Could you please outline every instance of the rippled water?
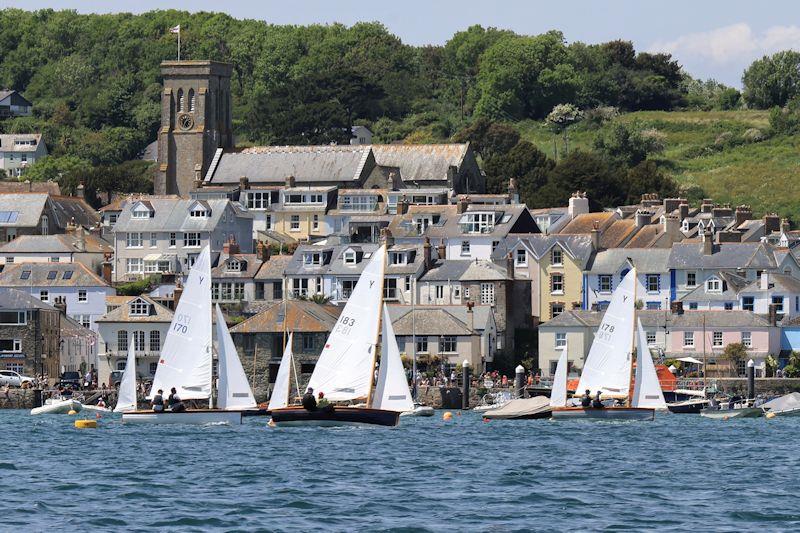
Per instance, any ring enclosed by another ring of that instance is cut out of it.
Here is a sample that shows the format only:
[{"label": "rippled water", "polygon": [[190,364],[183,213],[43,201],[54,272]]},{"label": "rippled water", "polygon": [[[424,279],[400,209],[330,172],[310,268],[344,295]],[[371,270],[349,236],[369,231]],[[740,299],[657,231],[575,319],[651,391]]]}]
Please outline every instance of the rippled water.
[{"label": "rippled water", "polygon": [[796,495],[800,449],[797,440],[800,418],[712,421],[689,415],[661,415],[652,423],[516,421],[484,421],[470,412],[445,423],[442,418],[404,419],[397,429],[332,428],[268,429],[263,418],[249,418],[241,427],[123,427],[118,418],[106,417],[98,430],[76,430],[69,415],[31,417],[24,411],[1,411],[0,416],[0,472],[3,527],[13,524],[17,530],[118,529],[195,530],[453,530],[466,531],[640,529],[666,528],[675,530],[792,529],[800,524]]}]

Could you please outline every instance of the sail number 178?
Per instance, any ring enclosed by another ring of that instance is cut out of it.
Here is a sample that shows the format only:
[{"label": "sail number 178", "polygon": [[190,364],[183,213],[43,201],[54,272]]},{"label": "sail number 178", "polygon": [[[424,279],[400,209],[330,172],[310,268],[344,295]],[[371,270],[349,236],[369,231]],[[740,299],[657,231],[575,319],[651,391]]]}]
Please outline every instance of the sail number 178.
[{"label": "sail number 178", "polygon": [[610,341],[615,328],[614,324],[610,324],[603,322],[598,329],[597,336],[598,337],[603,340]]}]

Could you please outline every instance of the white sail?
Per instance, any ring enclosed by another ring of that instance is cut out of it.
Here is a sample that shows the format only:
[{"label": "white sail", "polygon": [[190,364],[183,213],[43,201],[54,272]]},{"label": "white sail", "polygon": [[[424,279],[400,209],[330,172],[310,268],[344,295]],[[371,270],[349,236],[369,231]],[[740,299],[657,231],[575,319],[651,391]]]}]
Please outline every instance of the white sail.
[{"label": "white sail", "polygon": [[578,394],[588,389],[593,394],[600,390],[604,395],[616,397],[628,396],[630,385],[630,375],[633,338],[635,299],[636,269],[632,267],[612,295],[610,304],[603,317],[585,362],[577,389]]},{"label": "white sail", "polygon": [[289,333],[288,342],[285,347],[276,378],[275,384],[271,395],[268,407],[269,410],[278,409],[287,407],[289,403],[291,366],[293,363],[293,354],[292,350],[293,342],[293,334]]},{"label": "white sail", "polygon": [[380,367],[378,378],[373,397],[373,408],[387,410],[403,412],[412,410],[414,406],[396,339],[387,308],[384,303],[383,310],[382,337]]},{"label": "white sail", "polygon": [[189,274],[164,343],[148,399],[152,397],[158,389],[162,389],[168,395],[171,388],[175,387],[180,399],[206,399],[211,396],[212,362],[211,278],[210,257],[209,247],[205,247],[199,255]]},{"label": "white sail", "polygon": [[342,401],[367,397],[371,385],[382,297],[383,280],[385,269],[385,247],[381,246],[373,255],[364,269],[339,318],[327,340],[310,379],[308,386],[314,389],[314,393],[323,392],[330,401]]},{"label": "white sail", "polygon": [[128,351],[126,365],[119,388],[117,402],[113,410],[115,412],[126,412],[135,411],[137,407],[136,374],[135,344],[133,335],[131,336]]},{"label": "white sail", "polygon": [[567,378],[568,356],[567,346],[565,345],[563,348],[557,364],[555,375],[554,375],[550,398],[550,407],[565,407],[567,402]]},{"label": "white sail", "polygon": [[218,355],[219,373],[217,407],[224,410],[238,410],[255,409],[257,405],[239,357],[218,303],[216,309],[216,317],[218,348]]},{"label": "white sail", "polygon": [[644,332],[640,318],[637,322],[637,364],[634,390],[632,406],[643,408],[666,409],[667,407],[648,345],[645,332]]}]

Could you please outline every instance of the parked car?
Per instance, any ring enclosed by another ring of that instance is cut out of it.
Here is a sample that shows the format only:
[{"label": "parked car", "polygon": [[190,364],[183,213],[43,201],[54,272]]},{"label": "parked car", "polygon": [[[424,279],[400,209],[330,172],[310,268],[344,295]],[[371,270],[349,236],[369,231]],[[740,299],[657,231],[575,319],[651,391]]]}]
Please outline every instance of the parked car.
[{"label": "parked car", "polygon": [[119,388],[123,375],[123,371],[111,371],[109,379],[109,384],[108,384],[110,388]]},{"label": "parked car", "polygon": [[80,373],[76,371],[69,371],[63,373],[57,385],[69,388],[76,390],[80,389],[82,382]]},{"label": "parked car", "polygon": [[24,376],[14,371],[8,370],[0,370],[0,385],[8,385],[14,387],[27,387],[33,385],[34,379],[30,377]]}]

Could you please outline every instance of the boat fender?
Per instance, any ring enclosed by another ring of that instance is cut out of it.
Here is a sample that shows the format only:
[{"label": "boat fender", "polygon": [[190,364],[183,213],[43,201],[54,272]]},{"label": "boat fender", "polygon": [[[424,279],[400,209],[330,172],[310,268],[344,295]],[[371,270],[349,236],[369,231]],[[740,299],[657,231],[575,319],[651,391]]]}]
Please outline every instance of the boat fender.
[{"label": "boat fender", "polygon": [[70,409],[67,414],[69,415],[73,415],[77,414],[77,411],[73,409]]},{"label": "boat fender", "polygon": [[771,419],[776,417],[776,413],[772,412],[768,413],[767,412],[766,417],[767,419]]},{"label": "boat fender", "polygon": [[82,429],[93,428],[97,428],[97,424],[96,420],[90,420],[83,419],[79,420],[75,420],[74,425],[77,428]]},{"label": "boat fender", "polygon": [[443,414],[443,420],[448,421],[446,420],[451,420],[453,416],[452,413],[453,412],[447,411]]}]

